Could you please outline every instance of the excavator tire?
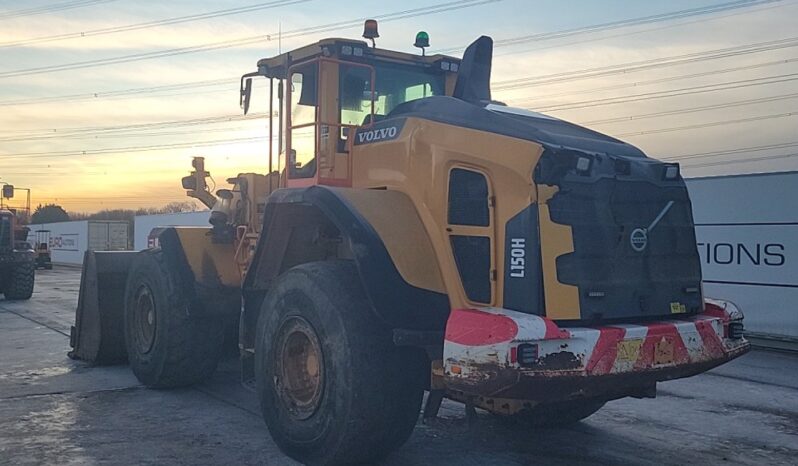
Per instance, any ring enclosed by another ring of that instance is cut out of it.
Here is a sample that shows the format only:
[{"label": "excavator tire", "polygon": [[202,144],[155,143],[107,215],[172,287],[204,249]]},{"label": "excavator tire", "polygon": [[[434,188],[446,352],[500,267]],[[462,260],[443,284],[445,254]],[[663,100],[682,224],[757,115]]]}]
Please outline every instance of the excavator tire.
[{"label": "excavator tire", "polygon": [[31,298],[33,292],[35,279],[35,264],[32,262],[23,262],[15,266],[11,272],[4,293],[6,299],[11,300],[27,300]]},{"label": "excavator tire", "polygon": [[299,265],[282,274],[272,286],[263,303],[257,327],[255,365],[258,394],[264,419],[274,440],[285,453],[304,464],[350,464],[371,463],[385,457],[408,439],[417,422],[424,388],[423,371],[419,371],[417,355],[393,344],[392,333],[376,316],[363,290],[354,264],[348,261],[324,261]]},{"label": "excavator tire", "polygon": [[523,410],[516,414],[509,416],[509,420],[514,423],[528,427],[534,428],[557,427],[565,427],[576,423],[590,416],[603,407],[607,402],[603,400],[585,399],[583,400],[574,400],[546,403],[539,404],[530,409]]},{"label": "excavator tire", "polygon": [[191,385],[207,378],[214,372],[222,352],[224,326],[221,319],[201,318],[189,314],[190,301],[187,290],[182,289],[174,271],[169,268],[160,249],[150,249],[139,253],[132,264],[125,291],[124,334],[129,363],[138,380],[150,388],[167,388]]}]

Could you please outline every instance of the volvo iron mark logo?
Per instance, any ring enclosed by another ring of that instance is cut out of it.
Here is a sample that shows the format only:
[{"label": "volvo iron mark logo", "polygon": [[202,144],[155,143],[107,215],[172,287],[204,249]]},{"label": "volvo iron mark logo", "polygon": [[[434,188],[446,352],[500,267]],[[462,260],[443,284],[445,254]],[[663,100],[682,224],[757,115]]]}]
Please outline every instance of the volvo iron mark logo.
[{"label": "volvo iron mark logo", "polygon": [[630,236],[630,244],[633,249],[638,252],[642,252],[647,247],[648,239],[646,230],[642,228],[637,228],[633,230]]}]

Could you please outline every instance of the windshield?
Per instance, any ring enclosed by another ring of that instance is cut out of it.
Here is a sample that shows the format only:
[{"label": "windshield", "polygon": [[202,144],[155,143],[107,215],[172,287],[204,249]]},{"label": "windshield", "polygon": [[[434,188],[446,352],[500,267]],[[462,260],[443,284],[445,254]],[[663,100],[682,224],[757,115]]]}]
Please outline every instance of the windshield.
[{"label": "windshield", "polygon": [[[431,96],[443,95],[445,87],[445,75],[428,68],[419,66],[376,62],[375,67],[376,81],[374,86],[375,118],[386,115],[397,106],[405,102]],[[372,87],[370,69],[361,66],[342,65],[340,76],[340,111],[341,125],[361,125],[369,123],[371,113]]]}]

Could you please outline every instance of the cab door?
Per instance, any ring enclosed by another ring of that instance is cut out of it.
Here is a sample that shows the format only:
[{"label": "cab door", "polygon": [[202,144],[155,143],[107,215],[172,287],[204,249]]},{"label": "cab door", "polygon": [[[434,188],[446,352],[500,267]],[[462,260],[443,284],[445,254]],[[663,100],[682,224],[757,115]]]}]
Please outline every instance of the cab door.
[{"label": "cab door", "polygon": [[456,266],[467,300],[477,305],[489,306],[493,304],[495,299],[496,268],[495,255],[494,198],[488,176],[480,170],[464,166],[455,166],[450,169],[448,180],[447,231]]}]

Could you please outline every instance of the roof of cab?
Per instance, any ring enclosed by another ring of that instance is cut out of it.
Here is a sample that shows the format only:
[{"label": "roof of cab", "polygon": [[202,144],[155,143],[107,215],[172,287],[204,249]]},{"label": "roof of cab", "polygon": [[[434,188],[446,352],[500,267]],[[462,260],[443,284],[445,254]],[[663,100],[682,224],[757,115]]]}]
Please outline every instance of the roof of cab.
[{"label": "roof of cab", "polygon": [[633,145],[596,131],[569,122],[545,115],[506,107],[495,105],[481,106],[452,97],[440,96],[432,96],[403,103],[392,110],[385,118],[386,124],[392,117],[417,117],[473,129],[534,141],[550,147],[577,150],[586,152],[603,153],[631,157],[646,157],[642,151]]},{"label": "roof of cab", "polygon": [[345,44],[363,48],[366,53],[372,56],[388,60],[413,63],[431,64],[444,60],[459,64],[461,59],[441,54],[436,54],[424,56],[405,52],[370,47],[365,41],[342,38],[326,38],[314,43],[281,54],[273,57],[263,58],[257,61],[258,69],[266,71],[266,76],[271,77],[285,79],[287,68],[292,64],[312,59],[322,54],[324,46],[333,47],[339,44]]}]

